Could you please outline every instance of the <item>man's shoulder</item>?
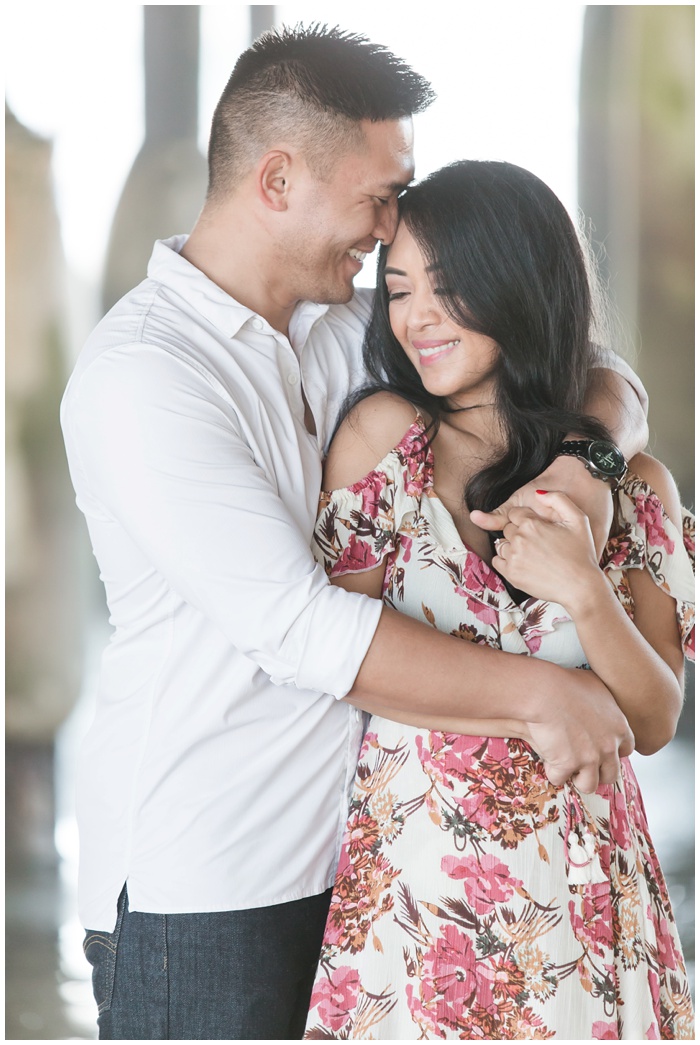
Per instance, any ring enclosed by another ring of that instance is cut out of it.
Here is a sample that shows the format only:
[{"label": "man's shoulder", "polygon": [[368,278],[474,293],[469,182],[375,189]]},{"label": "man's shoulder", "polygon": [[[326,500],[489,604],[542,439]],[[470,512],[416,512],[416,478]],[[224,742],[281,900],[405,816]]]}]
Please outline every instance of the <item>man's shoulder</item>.
[{"label": "man's shoulder", "polygon": [[[100,320],[87,338],[76,362],[75,370],[81,372],[103,357],[123,354],[124,359],[135,360],[139,358],[138,348],[194,360],[201,354],[201,345],[208,340],[208,326],[194,308],[188,308],[185,301],[157,280],[146,278],[118,301]],[[129,353],[123,353],[128,347]]]},{"label": "man's shoulder", "polygon": [[63,400],[63,412],[74,410],[88,398],[122,395],[135,400],[167,388],[183,374],[183,364],[190,374],[198,373],[203,377],[205,368],[199,358],[196,341],[192,334],[192,321],[178,322],[185,319],[158,281],[146,279],[116,303],[98,323],[87,338],[75,361]]}]

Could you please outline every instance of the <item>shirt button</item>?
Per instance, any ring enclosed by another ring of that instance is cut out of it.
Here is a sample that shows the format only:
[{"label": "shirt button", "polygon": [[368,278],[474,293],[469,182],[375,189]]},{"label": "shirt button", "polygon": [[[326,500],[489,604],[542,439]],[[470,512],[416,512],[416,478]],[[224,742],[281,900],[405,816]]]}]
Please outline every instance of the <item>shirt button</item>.
[{"label": "shirt button", "polygon": [[295,386],[298,382],[299,379],[297,374],[291,371],[287,376],[287,381],[291,386]]},{"label": "shirt button", "polygon": [[263,329],[263,320],[259,318],[252,319],[252,325],[254,329],[259,331]]}]

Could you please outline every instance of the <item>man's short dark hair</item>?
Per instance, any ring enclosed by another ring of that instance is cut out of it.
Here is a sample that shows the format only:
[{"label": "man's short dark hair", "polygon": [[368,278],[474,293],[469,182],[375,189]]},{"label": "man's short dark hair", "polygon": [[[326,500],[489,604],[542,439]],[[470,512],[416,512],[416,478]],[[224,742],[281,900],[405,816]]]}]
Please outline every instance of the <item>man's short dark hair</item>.
[{"label": "man's short dark hair", "polygon": [[318,24],[307,27],[285,27],[264,33],[240,56],[214,113],[209,148],[209,199],[222,197],[235,186],[267,149],[287,140],[304,149],[308,163],[323,178],[341,153],[362,144],[360,121],[380,121],[404,118],[427,109],[435,97],[429,82],[384,47],[360,35]]}]

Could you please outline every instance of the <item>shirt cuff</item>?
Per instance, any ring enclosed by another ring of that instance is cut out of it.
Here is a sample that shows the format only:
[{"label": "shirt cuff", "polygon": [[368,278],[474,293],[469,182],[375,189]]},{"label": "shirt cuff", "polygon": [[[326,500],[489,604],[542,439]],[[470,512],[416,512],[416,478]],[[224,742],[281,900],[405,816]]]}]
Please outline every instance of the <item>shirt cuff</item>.
[{"label": "shirt cuff", "polygon": [[305,615],[305,636],[294,679],[271,676],[273,683],[280,684],[292,682],[299,688],[329,693],[338,699],[344,698],[352,688],[379,624],[383,604],[380,600],[329,585],[321,598],[316,598]]}]

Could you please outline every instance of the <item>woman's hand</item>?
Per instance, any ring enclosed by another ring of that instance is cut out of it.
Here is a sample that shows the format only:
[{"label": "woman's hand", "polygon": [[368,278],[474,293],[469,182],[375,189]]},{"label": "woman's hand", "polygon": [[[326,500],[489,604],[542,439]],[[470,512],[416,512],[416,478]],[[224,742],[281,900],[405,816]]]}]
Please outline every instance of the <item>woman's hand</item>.
[{"label": "woman's hand", "polygon": [[539,514],[541,510],[541,496],[535,491],[542,489],[549,491],[561,491],[588,516],[593,534],[598,561],[601,557],[607,542],[613,518],[613,499],[610,486],[605,482],[592,476],[578,459],[568,456],[561,456],[556,458],[536,479],[526,484],[513,493],[509,499],[492,512],[471,512],[472,521],[480,528],[491,531],[502,531],[511,510],[517,507],[529,507]]},{"label": "woman's hand", "polygon": [[598,556],[588,518],[565,494],[557,491],[537,493],[537,512],[527,507],[510,508],[503,529],[503,538],[496,541],[497,554],[492,561],[493,565],[510,583],[538,598],[558,603],[570,611],[586,601],[591,589],[595,590],[603,578],[599,567]]}]

